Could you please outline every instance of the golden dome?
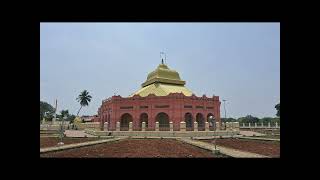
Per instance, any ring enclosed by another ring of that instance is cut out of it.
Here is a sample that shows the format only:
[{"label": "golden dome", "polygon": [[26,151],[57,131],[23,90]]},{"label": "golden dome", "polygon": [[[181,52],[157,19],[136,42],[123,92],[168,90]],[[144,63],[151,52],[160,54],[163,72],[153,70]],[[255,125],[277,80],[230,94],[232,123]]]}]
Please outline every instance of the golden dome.
[{"label": "golden dome", "polygon": [[170,94],[171,93],[182,93],[186,96],[190,96],[193,94],[192,93],[189,89],[184,86],[185,85],[185,81],[181,80],[178,72],[174,70],[169,69],[168,66],[162,63],[163,64],[158,65],[158,66],[155,70],[148,74],[147,79],[142,85],[142,88],[129,96],[131,97],[135,95],[139,95],[143,97],[145,97],[151,94],[153,94],[156,96],[166,96]]},{"label": "golden dome", "polygon": [[145,81],[142,85],[142,87],[144,87],[153,83],[161,82],[162,83],[180,85],[184,85],[185,83],[185,81],[181,80],[178,72],[174,70],[169,69],[167,65],[163,64],[160,64],[155,70],[148,74],[146,82]]}]

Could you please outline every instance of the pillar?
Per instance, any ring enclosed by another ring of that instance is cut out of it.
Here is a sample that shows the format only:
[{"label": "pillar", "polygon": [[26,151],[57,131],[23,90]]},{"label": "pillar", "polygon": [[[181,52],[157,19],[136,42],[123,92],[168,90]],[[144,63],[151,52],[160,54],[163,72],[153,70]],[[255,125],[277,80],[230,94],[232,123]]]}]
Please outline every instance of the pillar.
[{"label": "pillar", "polygon": [[219,130],[220,130],[220,123],[219,122],[215,122],[216,124],[216,131]]},{"label": "pillar", "polygon": [[249,128],[251,128],[251,123],[249,121]]},{"label": "pillar", "polygon": [[186,123],[183,121],[181,121],[180,124],[180,131],[186,131]]},{"label": "pillar", "polygon": [[173,131],[173,122],[171,120],[169,123],[170,127],[170,131]]},{"label": "pillar", "polygon": [[262,121],[261,123],[261,127],[263,127],[264,126]]},{"label": "pillar", "polygon": [[129,122],[129,131],[132,131],[132,126],[133,128],[132,123],[132,122]]},{"label": "pillar", "polygon": [[269,129],[271,127],[271,123],[269,121],[268,125]]},{"label": "pillar", "polygon": [[205,131],[209,131],[209,122],[205,122]]},{"label": "pillar", "polygon": [[116,122],[116,131],[120,131],[120,122]]},{"label": "pillar", "polygon": [[142,131],[145,131],[146,129],[146,122],[142,122]]},{"label": "pillar", "polygon": [[278,123],[276,121],[276,128],[278,128]]},{"label": "pillar", "polygon": [[255,123],[255,128],[257,128],[257,123]]},{"label": "pillar", "polygon": [[198,131],[198,124],[195,120],[194,125],[194,131]]},{"label": "pillar", "polygon": [[104,125],[104,131],[108,131],[108,122],[105,122]]},{"label": "pillar", "polygon": [[159,131],[159,122],[156,122],[155,125],[155,130],[158,131]]}]

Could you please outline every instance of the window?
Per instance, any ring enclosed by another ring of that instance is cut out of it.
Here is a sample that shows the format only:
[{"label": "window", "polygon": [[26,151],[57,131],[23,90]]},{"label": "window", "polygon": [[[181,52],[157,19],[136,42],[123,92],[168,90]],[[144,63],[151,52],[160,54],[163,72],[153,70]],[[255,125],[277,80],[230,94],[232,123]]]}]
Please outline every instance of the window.
[{"label": "window", "polygon": [[184,108],[192,108],[192,106],[190,105],[185,105]]},{"label": "window", "polygon": [[169,105],[156,105],[155,108],[169,108]]},{"label": "window", "polygon": [[122,106],[124,107],[120,107],[120,109],[133,109],[133,106]]}]

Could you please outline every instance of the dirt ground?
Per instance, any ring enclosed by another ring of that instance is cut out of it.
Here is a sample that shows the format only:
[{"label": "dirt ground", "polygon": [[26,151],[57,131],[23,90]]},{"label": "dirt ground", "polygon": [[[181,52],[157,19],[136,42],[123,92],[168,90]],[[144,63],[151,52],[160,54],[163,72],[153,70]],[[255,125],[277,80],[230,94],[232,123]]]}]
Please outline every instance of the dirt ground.
[{"label": "dirt ground", "polygon": [[41,154],[40,157],[66,157],[89,158],[97,158],[101,157],[106,158],[164,158],[210,158],[227,157],[219,154],[219,156],[215,155],[210,151],[205,150],[173,139],[126,139],[123,140],[112,142],[95,145],[84,147],[66,150]]},{"label": "dirt ground", "polygon": [[[245,151],[263,155],[274,157],[280,157],[280,142],[272,141],[252,140],[238,139],[232,138],[234,139],[229,138],[227,139],[217,139],[216,143],[219,145]],[[200,141],[212,143],[212,140],[202,140]]]},{"label": "dirt ground", "polygon": [[[58,137],[40,137],[40,148],[51,147],[58,146],[56,145],[60,142],[60,138]],[[65,144],[69,144],[80,143],[89,141],[100,140],[97,138],[72,138],[66,137],[68,138],[63,138],[63,143]]]}]

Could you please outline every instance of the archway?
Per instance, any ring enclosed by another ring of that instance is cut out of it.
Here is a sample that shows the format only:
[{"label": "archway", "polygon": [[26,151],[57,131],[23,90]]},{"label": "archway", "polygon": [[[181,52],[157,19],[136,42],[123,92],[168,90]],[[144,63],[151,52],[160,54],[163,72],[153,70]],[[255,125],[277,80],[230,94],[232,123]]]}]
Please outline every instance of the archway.
[{"label": "archway", "polygon": [[132,116],[128,113],[126,113],[121,116],[120,125],[120,131],[128,131],[129,129],[129,122],[132,122],[133,120]]},{"label": "archway", "polygon": [[160,112],[162,113],[157,114],[156,118],[156,122],[159,122],[159,130],[162,131],[168,131],[170,130],[169,117],[166,113]]},{"label": "archway", "polygon": [[148,114],[147,113],[143,113],[140,115],[140,119],[139,126],[142,131],[142,122],[145,122],[145,126],[147,130],[148,124]]},{"label": "archway", "polygon": [[204,116],[200,113],[199,112],[196,116],[196,121],[198,124],[198,130],[200,131],[204,131],[205,129],[205,121]]},{"label": "archway", "polygon": [[194,124],[193,121],[192,114],[190,113],[186,113],[185,116],[186,130],[189,131],[193,131]]},{"label": "archway", "polygon": [[[216,127],[215,121],[216,123],[214,115],[212,113],[208,113],[207,118],[207,122],[209,122],[209,130],[211,131],[215,130],[215,125]],[[211,116],[212,118],[213,119],[210,118]]]}]

